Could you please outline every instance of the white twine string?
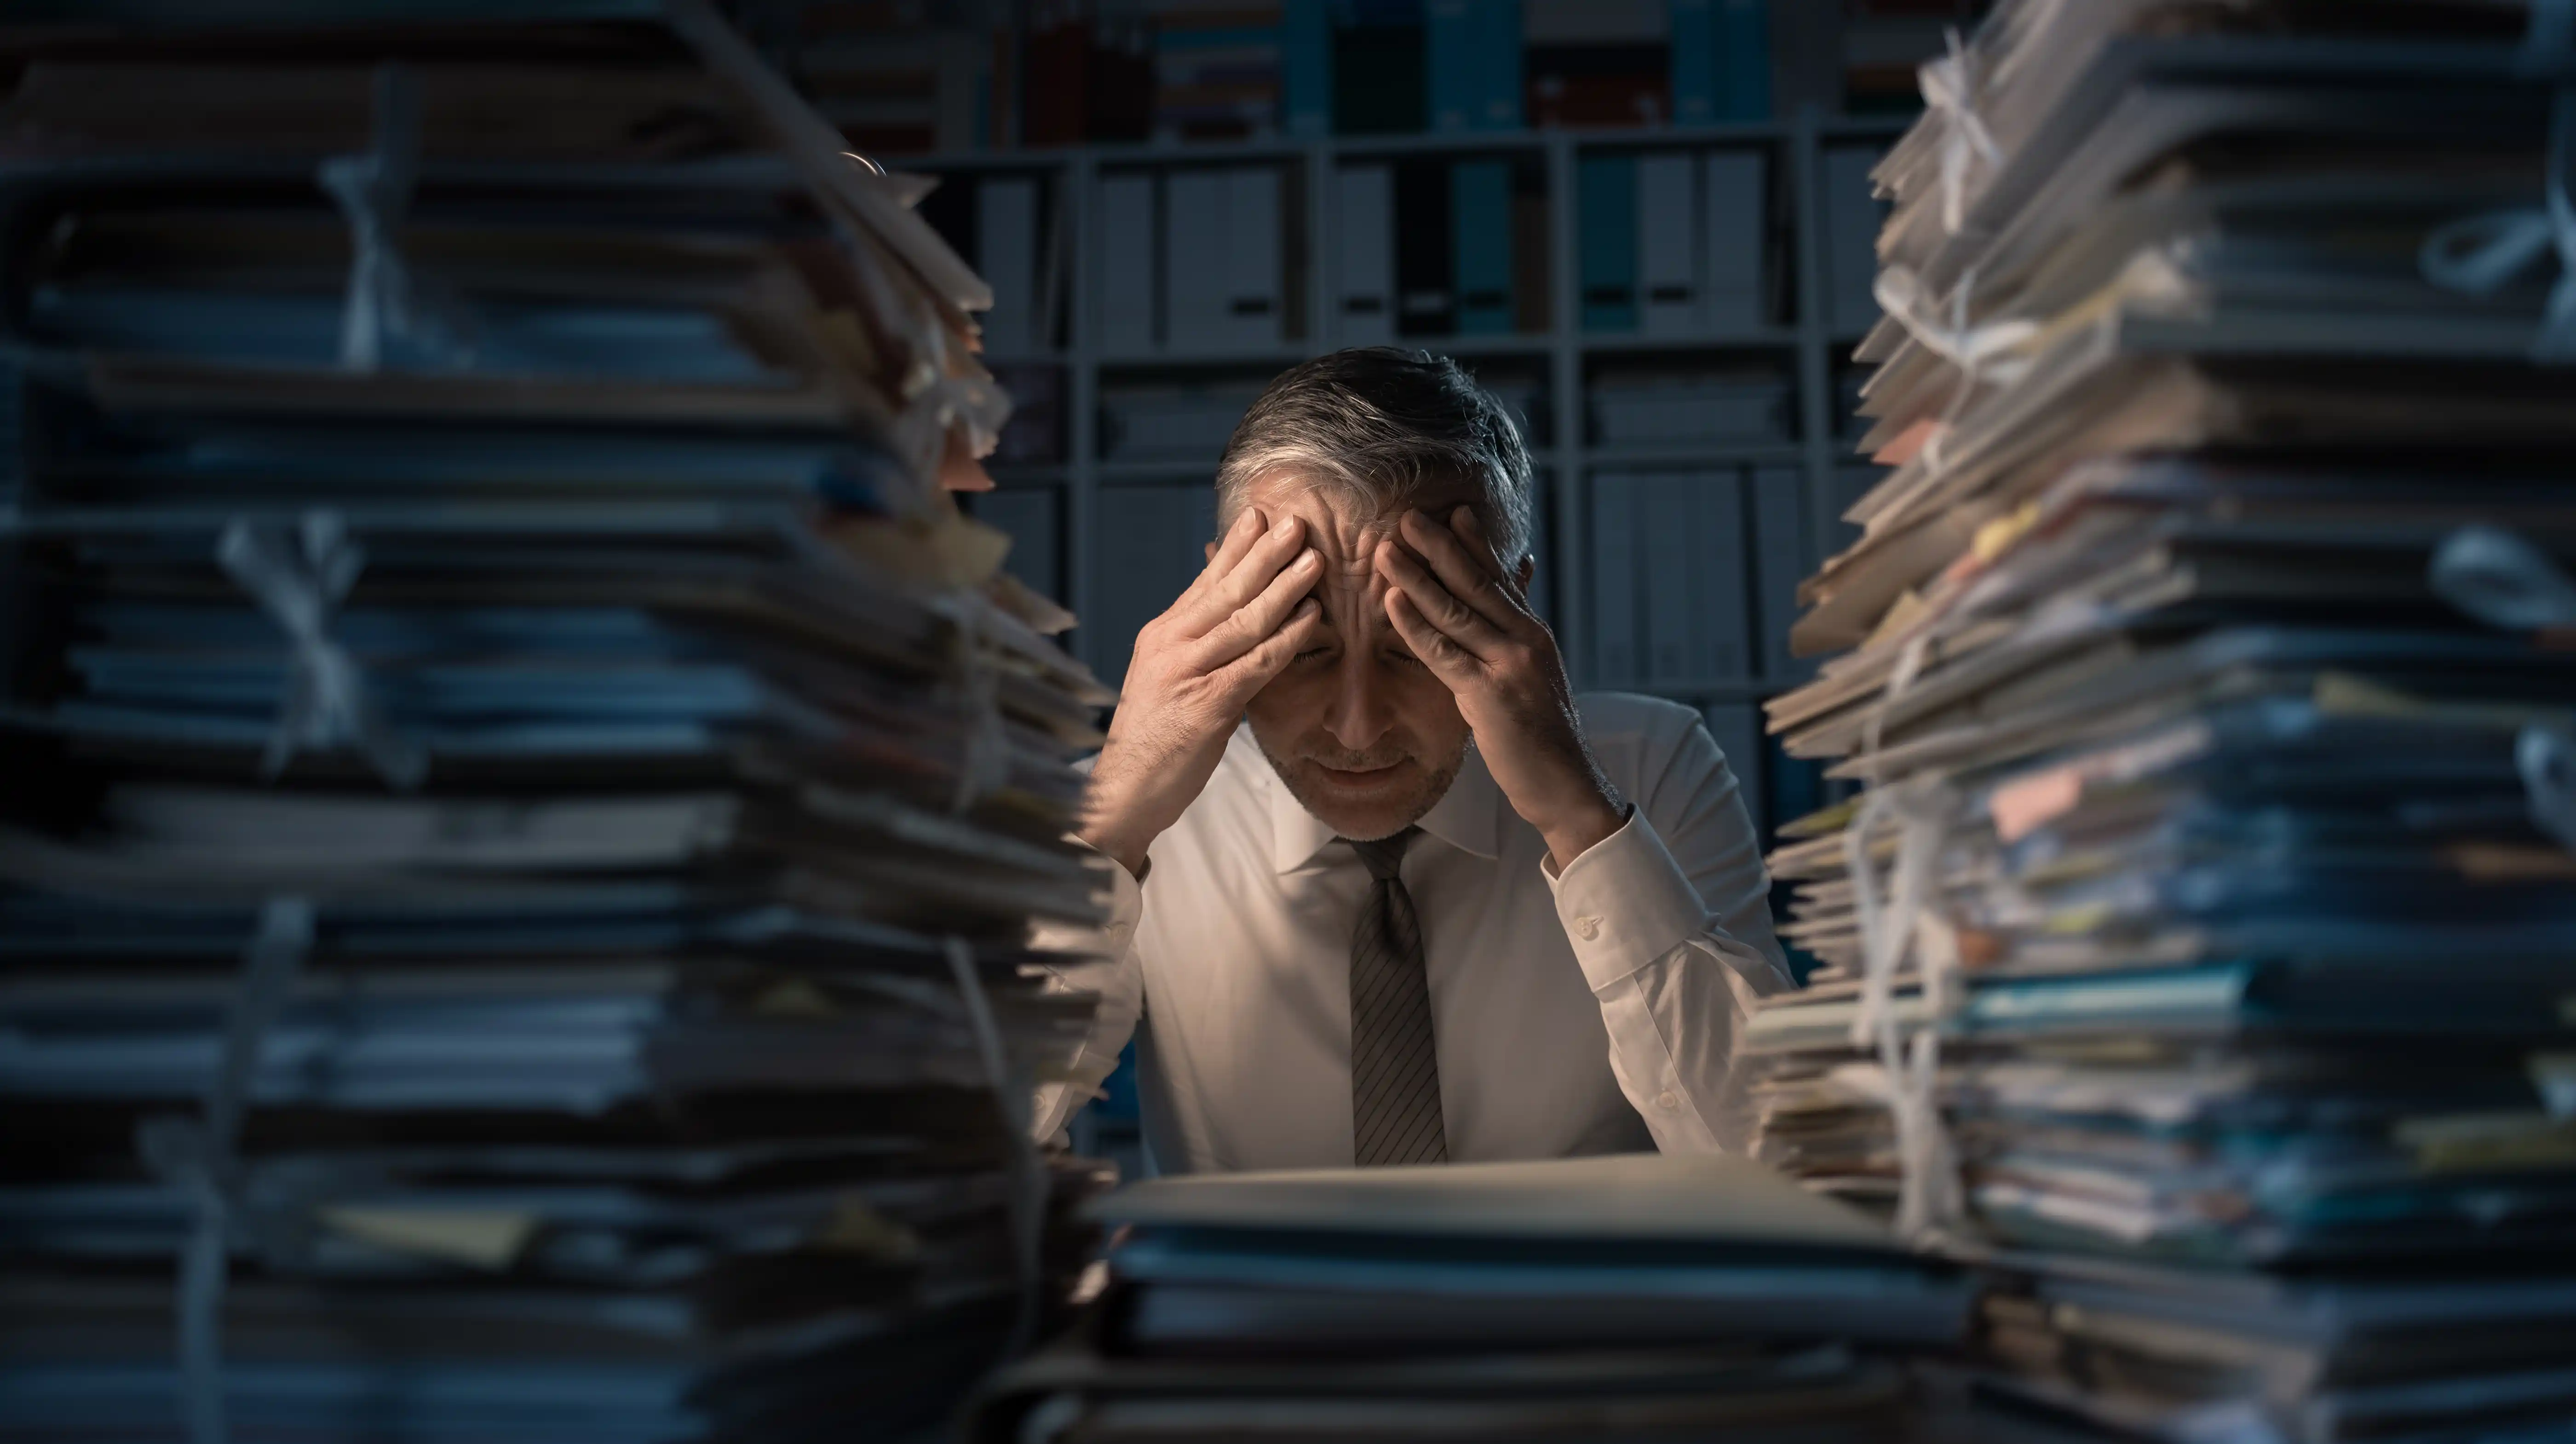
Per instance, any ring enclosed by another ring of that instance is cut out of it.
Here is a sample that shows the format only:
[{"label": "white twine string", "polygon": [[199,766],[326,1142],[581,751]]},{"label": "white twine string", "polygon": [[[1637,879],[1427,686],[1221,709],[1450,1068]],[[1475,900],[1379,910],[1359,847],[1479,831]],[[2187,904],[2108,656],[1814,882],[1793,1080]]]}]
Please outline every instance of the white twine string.
[{"label": "white twine string", "polygon": [[2542,206],[2488,211],[2445,224],[2428,236],[2419,253],[2419,269],[2430,284],[2472,296],[2489,296],[2528,272],[2545,257],[2555,256],[2559,272],[2528,354],[2536,362],[2553,365],[2576,364],[2576,195],[2571,195],[2576,169],[2576,84],[2562,85],[2553,98],[2545,163],[2544,197]]},{"label": "white twine string", "polygon": [[949,337],[944,323],[917,298],[909,304],[916,347],[900,388],[905,401],[894,427],[895,445],[927,488],[935,487],[952,426],[964,426],[970,451],[979,458],[991,453],[1013,408],[1008,394],[987,375],[955,374],[949,364]]},{"label": "white twine string", "polygon": [[2533,823],[2571,852],[2576,852],[2576,733],[2566,727],[2526,726],[2517,737],[2516,761],[2524,786]]},{"label": "white twine string", "polygon": [[263,756],[263,774],[276,778],[299,749],[325,750],[352,742],[389,784],[404,791],[417,787],[427,772],[426,755],[398,735],[371,702],[359,665],[330,632],[331,617],[364,568],[365,554],[337,512],[319,509],[305,512],[293,531],[236,517],[221,534],[216,553],[220,566],[279,625],[290,645],[289,673],[278,720]]},{"label": "white twine string", "polygon": [[1031,1088],[1013,1071],[996,1018],[976,966],[972,946],[952,934],[941,940],[1006,1134],[1009,1222],[1020,1304],[1005,1356],[1018,1356],[1034,1341],[1042,1307],[1042,1246],[1047,1180],[1030,1126]]},{"label": "white twine string", "polygon": [[1958,28],[1945,27],[1947,53],[1924,63],[1918,71],[1920,89],[1927,106],[1941,116],[1943,123],[1938,160],[1942,220],[1946,234],[1956,235],[1963,227],[1968,168],[1973,159],[1983,159],[1989,167],[1999,168],[2004,158],[1990,131],[1975,110],[1976,78]]},{"label": "white twine string", "polygon": [[401,251],[397,235],[407,219],[417,179],[420,141],[420,110],[416,84],[407,67],[388,63],[375,71],[373,147],[368,154],[328,158],[318,167],[317,182],[340,209],[350,228],[353,255],[342,320],[341,366],[357,372],[382,368],[390,340],[425,341],[463,353],[462,327],[436,313],[441,311],[411,271]]},{"label": "white twine string", "polygon": [[221,1324],[240,1174],[238,1140],[266,1035],[289,994],[314,940],[314,909],[307,899],[289,896],[269,899],[245,953],[244,974],[227,1029],[220,1062],[208,1086],[201,1118],[170,1117],[146,1120],[137,1140],[147,1168],[187,1196],[196,1220],[180,1256],[177,1298],[177,1334],[183,1415],[192,1444],[224,1444],[228,1432],[221,1372]]},{"label": "white twine string", "polygon": [[2546,552],[2512,531],[2479,523],[2453,531],[2434,552],[2427,571],[2430,590],[2467,616],[2499,630],[2517,633],[2576,627],[2576,584]]},{"label": "white twine string", "polygon": [[1931,635],[1929,631],[1922,631],[1909,638],[1902,646],[1884,688],[1880,705],[1864,720],[1861,753],[1872,764],[1873,776],[1877,756],[1882,749],[1883,737],[1889,714],[1918,678],[1927,659]]},{"label": "white twine string", "polygon": [[1943,448],[1947,435],[1985,378],[2010,386],[2028,372],[2030,359],[2015,353],[2039,334],[2037,322],[2007,319],[1976,326],[1969,318],[1976,273],[1973,266],[1963,273],[1946,300],[1947,319],[1939,313],[1945,308],[1927,293],[1917,273],[1907,267],[1894,265],[1883,268],[1873,281],[1873,294],[1887,314],[1898,321],[1916,341],[1960,370],[1960,380],[1924,448],[1925,465],[1936,473],[1946,469]]},{"label": "white twine string", "polygon": [[[1937,777],[1923,776],[1892,784],[1875,781],[1843,837],[1844,862],[1851,878],[1862,947],[1861,990],[1850,1035],[1851,1046],[1875,1051],[1897,1136],[1900,1184],[1898,1230],[1910,1237],[1947,1225],[1961,1210],[1956,1155],[1938,1109],[1939,1028],[1951,1005],[1950,978],[1960,964],[1956,933],[1933,901],[1941,850],[1961,799]],[[1880,708],[1864,725],[1863,754],[1874,759],[1881,747],[1886,714],[1917,680],[1928,656],[1929,632],[1908,639],[1891,671]],[[1909,1040],[1899,1027],[1894,1006],[1894,982],[1909,952],[1915,957],[1924,1018]],[[1869,852],[1870,838],[1892,814],[1899,826],[1897,856],[1883,900]]]}]

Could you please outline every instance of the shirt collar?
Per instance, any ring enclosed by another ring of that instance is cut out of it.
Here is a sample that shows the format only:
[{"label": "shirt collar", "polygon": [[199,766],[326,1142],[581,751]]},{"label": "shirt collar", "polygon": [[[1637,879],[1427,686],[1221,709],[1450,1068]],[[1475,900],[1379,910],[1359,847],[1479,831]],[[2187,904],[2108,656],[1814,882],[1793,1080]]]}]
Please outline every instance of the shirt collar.
[{"label": "shirt collar", "polygon": [[[1417,823],[1423,831],[1458,849],[1487,860],[1497,859],[1500,853],[1502,805],[1499,789],[1478,752],[1471,744],[1448,791]],[[1331,827],[1304,809],[1256,746],[1253,751],[1268,789],[1275,869],[1283,875],[1311,863],[1338,837]],[[1248,727],[1240,740],[1250,746]]]}]

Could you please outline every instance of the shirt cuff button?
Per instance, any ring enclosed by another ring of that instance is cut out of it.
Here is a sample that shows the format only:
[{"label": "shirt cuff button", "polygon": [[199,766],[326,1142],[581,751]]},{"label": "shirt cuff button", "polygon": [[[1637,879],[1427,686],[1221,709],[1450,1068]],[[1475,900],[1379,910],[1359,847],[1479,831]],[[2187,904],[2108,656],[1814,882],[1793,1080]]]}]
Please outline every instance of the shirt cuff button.
[{"label": "shirt cuff button", "polygon": [[1664,1110],[1669,1111],[1676,1109],[1680,1103],[1676,1093],[1670,1090],[1660,1092],[1655,1101],[1658,1107]]},{"label": "shirt cuff button", "polygon": [[1600,918],[1586,914],[1575,919],[1574,926],[1575,932],[1582,940],[1589,941],[1596,939],[1600,930]]}]

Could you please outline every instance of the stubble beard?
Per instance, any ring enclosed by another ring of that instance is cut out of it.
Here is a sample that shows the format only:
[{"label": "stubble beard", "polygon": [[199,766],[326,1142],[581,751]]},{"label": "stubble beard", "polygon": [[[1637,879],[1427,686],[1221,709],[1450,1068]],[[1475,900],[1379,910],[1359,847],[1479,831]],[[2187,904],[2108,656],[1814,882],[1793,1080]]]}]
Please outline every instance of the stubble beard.
[{"label": "stubble beard", "polygon": [[[1442,767],[1415,773],[1421,780],[1412,788],[1353,807],[1348,800],[1322,792],[1311,770],[1326,761],[1318,758],[1282,758],[1256,735],[1255,740],[1272,769],[1298,803],[1342,837],[1357,841],[1373,841],[1392,836],[1419,821],[1445,796],[1462,769],[1467,746],[1464,740]],[[1335,765],[1347,764],[1355,768],[1388,765],[1400,759],[1361,755],[1328,759]],[[1419,768],[1420,759],[1405,753],[1400,760]]]}]

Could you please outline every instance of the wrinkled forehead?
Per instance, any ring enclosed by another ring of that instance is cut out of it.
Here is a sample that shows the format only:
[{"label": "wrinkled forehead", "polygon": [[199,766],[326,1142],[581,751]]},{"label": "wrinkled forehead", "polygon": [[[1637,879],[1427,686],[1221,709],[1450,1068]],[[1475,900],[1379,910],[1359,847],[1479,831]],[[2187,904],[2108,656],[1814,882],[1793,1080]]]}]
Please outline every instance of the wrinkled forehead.
[{"label": "wrinkled forehead", "polygon": [[1317,480],[1293,470],[1282,470],[1256,480],[1244,493],[1244,502],[1274,522],[1283,515],[1294,515],[1306,523],[1306,539],[1323,557],[1325,571],[1314,592],[1324,607],[1326,621],[1349,637],[1355,628],[1362,637],[1390,629],[1383,611],[1384,584],[1372,561],[1379,541],[1395,533],[1403,511],[1416,508],[1441,518],[1453,507],[1477,500],[1477,489],[1466,481],[1426,483],[1390,509],[1366,495],[1329,479]]}]

